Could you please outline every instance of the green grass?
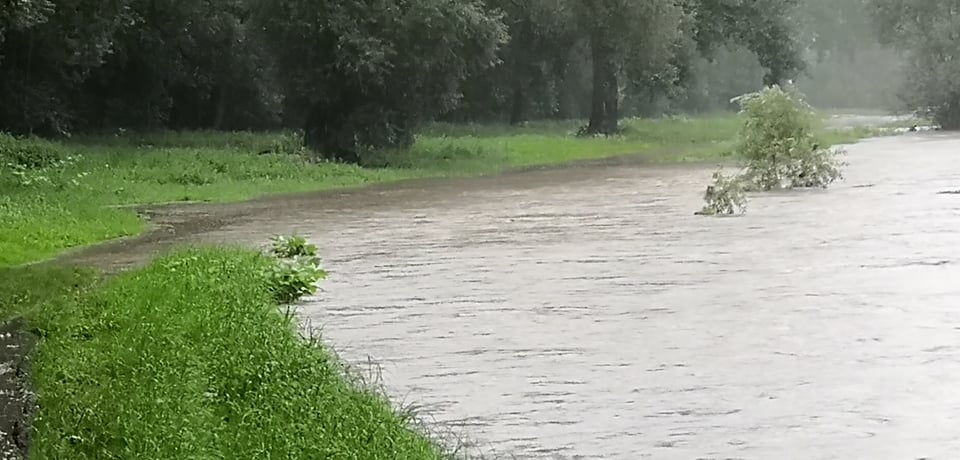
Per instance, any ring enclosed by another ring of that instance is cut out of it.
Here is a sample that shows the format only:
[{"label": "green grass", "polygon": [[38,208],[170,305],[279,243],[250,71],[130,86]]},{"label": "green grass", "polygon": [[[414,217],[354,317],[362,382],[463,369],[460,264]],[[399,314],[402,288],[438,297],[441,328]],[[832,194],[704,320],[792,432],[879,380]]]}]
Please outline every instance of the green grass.
[{"label": "green grass", "polygon": [[[623,121],[624,134],[615,137],[579,138],[574,135],[581,122],[537,122],[518,127],[474,124],[462,125],[436,124],[425,127],[411,150],[381,153],[368,167],[310,162],[295,154],[259,154],[266,151],[297,152],[296,137],[290,133],[204,132],[125,133],[109,136],[79,136],[63,144],[35,141],[19,143],[80,158],[74,164],[40,174],[51,181],[24,186],[15,183],[0,160],[0,266],[8,266],[50,257],[65,249],[139,233],[146,226],[128,210],[115,208],[120,205],[186,201],[237,201],[270,194],[325,190],[422,177],[463,176],[497,173],[509,169],[631,154],[652,162],[716,161],[730,158],[741,121],[731,114],[694,118],[628,119]],[[869,134],[865,129],[830,134],[829,141],[852,141]]]},{"label": "green grass", "polygon": [[147,268],[102,281],[93,272],[44,267],[0,271],[0,304],[4,318],[21,313],[41,339],[33,358],[33,376],[39,396],[40,414],[35,420],[32,459],[206,459],[239,458],[435,459],[443,457],[439,446],[415,428],[411,415],[396,411],[380,391],[362,385],[331,350],[316,340],[303,340],[297,332],[295,319],[277,309],[262,271],[270,259],[249,251],[229,249],[190,249],[156,260]]}]

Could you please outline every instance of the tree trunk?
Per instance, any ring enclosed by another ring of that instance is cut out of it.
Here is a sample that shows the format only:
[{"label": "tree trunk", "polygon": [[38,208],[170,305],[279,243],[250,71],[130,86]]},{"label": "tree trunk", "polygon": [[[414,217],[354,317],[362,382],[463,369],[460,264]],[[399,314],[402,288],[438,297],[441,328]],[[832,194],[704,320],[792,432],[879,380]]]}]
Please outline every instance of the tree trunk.
[{"label": "tree trunk", "polygon": [[526,121],[525,116],[526,95],[524,90],[522,82],[518,79],[515,85],[512,104],[510,120],[510,125],[515,126],[520,124]]},{"label": "tree trunk", "polygon": [[605,75],[604,94],[605,101],[604,106],[605,110],[603,124],[603,133],[609,135],[617,134],[619,131],[618,121],[619,117],[619,84],[615,69],[608,65],[607,74]]},{"label": "tree trunk", "polygon": [[960,95],[953,95],[947,98],[947,102],[934,114],[934,121],[938,123],[943,130],[955,131],[960,129]]},{"label": "tree trunk", "polygon": [[618,130],[618,84],[615,66],[612,61],[612,54],[599,35],[595,33],[591,38],[591,50],[593,73],[593,85],[592,104],[590,120],[586,130],[586,134],[602,134],[609,135],[616,134]]},{"label": "tree trunk", "polygon": [[217,100],[213,123],[213,130],[222,130],[225,113],[227,97],[227,91],[224,86],[220,86],[217,91]]},{"label": "tree trunk", "polygon": [[517,125],[525,121],[526,110],[526,100],[527,94],[526,89],[531,78],[530,74],[531,70],[530,61],[528,57],[527,44],[533,41],[530,19],[521,19],[516,26],[515,39],[518,40],[518,44],[512,47],[513,92],[512,96],[510,120],[510,125]]}]

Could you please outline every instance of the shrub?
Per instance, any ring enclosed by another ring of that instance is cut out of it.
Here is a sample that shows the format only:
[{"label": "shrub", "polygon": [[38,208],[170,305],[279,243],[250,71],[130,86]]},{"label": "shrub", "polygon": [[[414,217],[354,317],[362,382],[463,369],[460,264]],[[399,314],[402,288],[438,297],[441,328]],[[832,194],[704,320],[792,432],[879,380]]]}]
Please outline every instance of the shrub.
[{"label": "shrub", "polygon": [[730,179],[719,172],[714,174],[714,184],[708,186],[704,197],[706,204],[698,214],[707,215],[729,215],[736,211],[744,212],[746,203],[745,192],[755,190],[766,191],[781,188],[827,187],[837,180],[842,179],[842,168],[845,164],[838,158],[842,151],[821,147],[813,134],[815,113],[798,94],[792,94],[775,85],[755,93],[748,94],[737,98],[742,105],[742,114],[745,120],[741,130],[737,152],[744,165],[742,173]]},{"label": "shrub", "polygon": [[756,93],[746,95],[741,98],[745,120],[740,136],[740,141],[737,151],[745,163],[745,179],[761,191],[785,187],[826,187],[838,179],[842,179],[841,170],[843,163],[836,159],[840,152],[825,148],[821,148],[813,135],[815,113],[803,100],[799,94],[792,94],[774,85]]},{"label": "shrub", "polygon": [[298,131],[286,132],[272,140],[270,148],[268,151],[280,155],[305,155],[307,150],[304,145],[304,138],[302,132]]},{"label": "shrub", "polygon": [[33,139],[22,139],[6,134],[0,133],[0,160],[7,166],[13,165],[28,169],[41,169],[58,165],[66,156],[60,147],[54,143]]},{"label": "shrub", "polygon": [[296,235],[290,236],[277,236],[273,238],[271,251],[274,256],[284,258],[290,258],[298,256],[317,256],[317,247],[307,241],[303,236]]},{"label": "shrub", "polygon": [[64,186],[69,185],[79,185],[78,181],[88,174],[82,173],[69,177],[64,177],[63,172],[68,168],[78,163],[82,158],[78,155],[68,154],[60,145],[50,142],[37,139],[23,139],[0,133],[0,179],[24,187],[55,184]]},{"label": "shrub", "polygon": [[265,274],[270,284],[270,289],[276,301],[281,304],[289,304],[304,296],[314,294],[317,289],[316,282],[326,278],[327,274],[321,267],[321,260],[317,254],[316,246],[307,242],[305,238],[295,235],[286,237],[278,236],[273,239],[270,252],[274,260],[268,267]]}]

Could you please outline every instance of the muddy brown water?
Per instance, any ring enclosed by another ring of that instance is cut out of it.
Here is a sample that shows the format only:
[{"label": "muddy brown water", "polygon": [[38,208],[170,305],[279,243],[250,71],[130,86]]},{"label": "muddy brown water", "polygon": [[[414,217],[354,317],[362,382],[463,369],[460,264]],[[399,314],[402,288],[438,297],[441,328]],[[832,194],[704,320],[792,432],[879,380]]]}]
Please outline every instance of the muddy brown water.
[{"label": "muddy brown water", "polygon": [[274,233],[299,232],[320,244],[331,277],[300,310],[349,361],[362,362],[369,356],[381,363],[386,387],[399,400],[421,405],[423,413],[475,441],[484,452],[521,458],[842,458],[899,459],[960,458],[960,196],[937,193],[960,189],[960,136],[926,133],[874,139],[848,147],[846,180],[827,191],[799,191],[753,196],[743,217],[709,218],[693,216],[713,168],[629,165],[564,168],[469,180],[414,182],[392,187],[161,212],[173,230],[72,254],[65,260],[117,267],[138,263],[173,244],[188,242],[262,244]]}]

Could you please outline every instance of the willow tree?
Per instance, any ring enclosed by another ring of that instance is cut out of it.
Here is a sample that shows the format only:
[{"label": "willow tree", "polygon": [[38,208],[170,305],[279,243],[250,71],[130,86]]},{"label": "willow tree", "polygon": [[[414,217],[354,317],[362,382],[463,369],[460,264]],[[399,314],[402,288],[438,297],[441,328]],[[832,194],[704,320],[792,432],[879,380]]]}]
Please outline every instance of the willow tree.
[{"label": "willow tree", "polygon": [[419,121],[455,106],[459,99],[461,83],[470,72],[495,64],[497,48],[505,41],[504,25],[480,0],[343,0],[335,1],[293,0],[279,3],[263,0],[257,4],[255,15],[275,60],[285,95],[305,110],[304,124],[306,145],[325,157],[360,163],[365,149],[410,146],[414,140],[413,129]]}]

